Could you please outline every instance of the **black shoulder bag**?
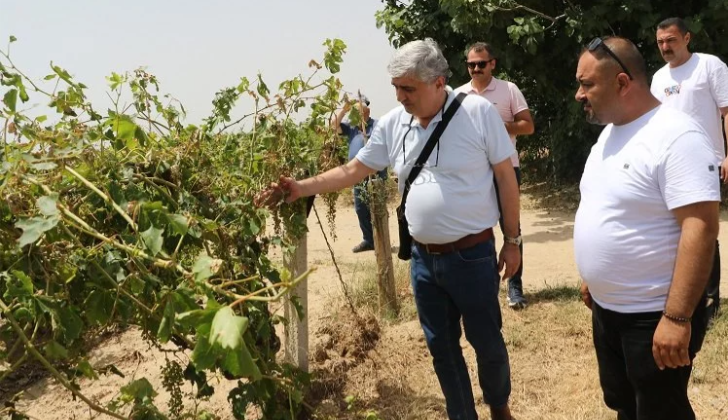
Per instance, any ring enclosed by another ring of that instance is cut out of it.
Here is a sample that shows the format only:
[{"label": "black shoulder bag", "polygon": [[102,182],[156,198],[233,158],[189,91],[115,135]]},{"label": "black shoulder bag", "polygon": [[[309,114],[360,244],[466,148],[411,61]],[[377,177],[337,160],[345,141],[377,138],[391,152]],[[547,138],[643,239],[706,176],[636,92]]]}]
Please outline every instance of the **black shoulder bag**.
[{"label": "black shoulder bag", "polygon": [[398,258],[405,261],[411,259],[412,236],[410,234],[408,226],[408,222],[405,215],[405,210],[407,197],[412,184],[419,174],[425,162],[427,161],[439,139],[457,110],[460,106],[463,99],[466,95],[465,93],[459,93],[445,112],[441,120],[430,136],[425,146],[417,159],[406,180],[402,197],[401,203],[396,210],[398,222],[400,245],[398,252]]}]

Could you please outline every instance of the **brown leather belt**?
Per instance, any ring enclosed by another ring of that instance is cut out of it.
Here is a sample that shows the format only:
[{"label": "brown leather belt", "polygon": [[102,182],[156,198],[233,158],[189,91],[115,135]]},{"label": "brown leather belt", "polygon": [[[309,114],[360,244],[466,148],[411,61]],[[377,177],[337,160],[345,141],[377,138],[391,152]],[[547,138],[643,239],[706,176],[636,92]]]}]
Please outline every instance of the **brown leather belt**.
[{"label": "brown leather belt", "polygon": [[425,249],[427,253],[436,255],[439,254],[447,254],[471,247],[483,242],[487,241],[493,238],[493,232],[492,228],[488,228],[477,234],[470,234],[461,238],[458,240],[450,243],[442,244],[424,244],[415,240],[414,241],[416,244]]}]

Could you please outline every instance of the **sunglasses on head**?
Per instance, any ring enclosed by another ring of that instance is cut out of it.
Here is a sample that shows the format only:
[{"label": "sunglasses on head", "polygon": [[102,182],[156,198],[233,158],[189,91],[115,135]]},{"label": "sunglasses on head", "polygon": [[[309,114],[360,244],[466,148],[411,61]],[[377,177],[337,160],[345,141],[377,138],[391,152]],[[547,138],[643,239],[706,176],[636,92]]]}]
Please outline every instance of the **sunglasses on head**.
[{"label": "sunglasses on head", "polygon": [[633,79],[632,75],[623,63],[617,56],[604,42],[601,37],[596,37],[588,44],[587,49],[588,51],[592,52],[601,47],[620,65],[625,74],[627,74],[630,80],[634,80]]},{"label": "sunglasses on head", "polygon": [[478,61],[470,62],[466,62],[468,68],[470,69],[474,69],[477,67],[481,69],[484,69],[488,64],[494,60],[495,59],[489,59],[491,60]]}]

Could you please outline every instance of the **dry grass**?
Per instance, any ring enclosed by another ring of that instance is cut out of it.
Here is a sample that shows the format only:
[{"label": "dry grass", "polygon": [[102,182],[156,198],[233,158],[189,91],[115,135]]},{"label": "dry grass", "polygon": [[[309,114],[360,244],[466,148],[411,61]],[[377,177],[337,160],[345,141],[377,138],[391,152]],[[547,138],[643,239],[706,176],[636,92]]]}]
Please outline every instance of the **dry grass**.
[{"label": "dry grass", "polygon": [[[355,306],[372,312],[377,314],[378,308],[378,290],[376,274],[377,268],[375,261],[368,261],[354,266],[353,275],[353,283],[351,286],[351,295]],[[399,314],[391,314],[382,321],[389,323],[397,323],[417,319],[416,309],[411,295],[409,263],[404,262],[393,256],[395,286],[395,290],[401,305]]]},{"label": "dry grass", "polygon": [[[612,420],[616,415],[605,407],[598,381],[596,360],[591,338],[590,313],[578,299],[577,286],[565,285],[558,287],[546,287],[527,296],[531,304],[525,311],[514,312],[502,304],[504,323],[503,333],[509,350],[512,369],[512,388],[511,405],[517,420]],[[376,412],[379,419],[438,420],[445,418],[444,402],[419,325],[409,289],[408,265],[397,261],[396,269],[397,289],[400,293],[403,310],[399,317],[387,320],[382,326],[381,337],[375,349],[369,352],[367,358],[349,369],[337,392],[322,400],[316,419],[364,419],[368,413]],[[691,400],[700,419],[715,420],[728,418],[728,384],[725,379],[728,373],[728,314],[716,320],[695,363],[695,370],[690,387]],[[357,306],[370,313],[376,310],[376,283],[374,265],[358,268],[353,293]],[[463,339],[463,348],[469,367],[473,389],[480,395],[476,374],[474,353]],[[489,419],[488,409],[477,397],[479,418]],[[348,395],[350,403],[344,401]]]}]

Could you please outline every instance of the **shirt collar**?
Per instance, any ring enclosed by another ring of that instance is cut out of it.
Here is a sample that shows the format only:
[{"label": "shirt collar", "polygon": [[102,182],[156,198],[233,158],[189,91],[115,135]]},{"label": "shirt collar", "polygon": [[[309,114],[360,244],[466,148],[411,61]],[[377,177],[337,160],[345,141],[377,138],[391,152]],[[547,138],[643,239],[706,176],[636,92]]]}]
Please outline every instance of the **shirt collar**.
[{"label": "shirt collar", "polygon": [[471,82],[470,81],[468,85],[469,85],[470,89],[468,93],[472,93],[481,94],[487,91],[493,91],[496,89],[497,81],[499,81],[499,79],[492,77],[491,81],[485,89],[481,91],[479,91],[473,87],[472,83],[472,79]]}]

